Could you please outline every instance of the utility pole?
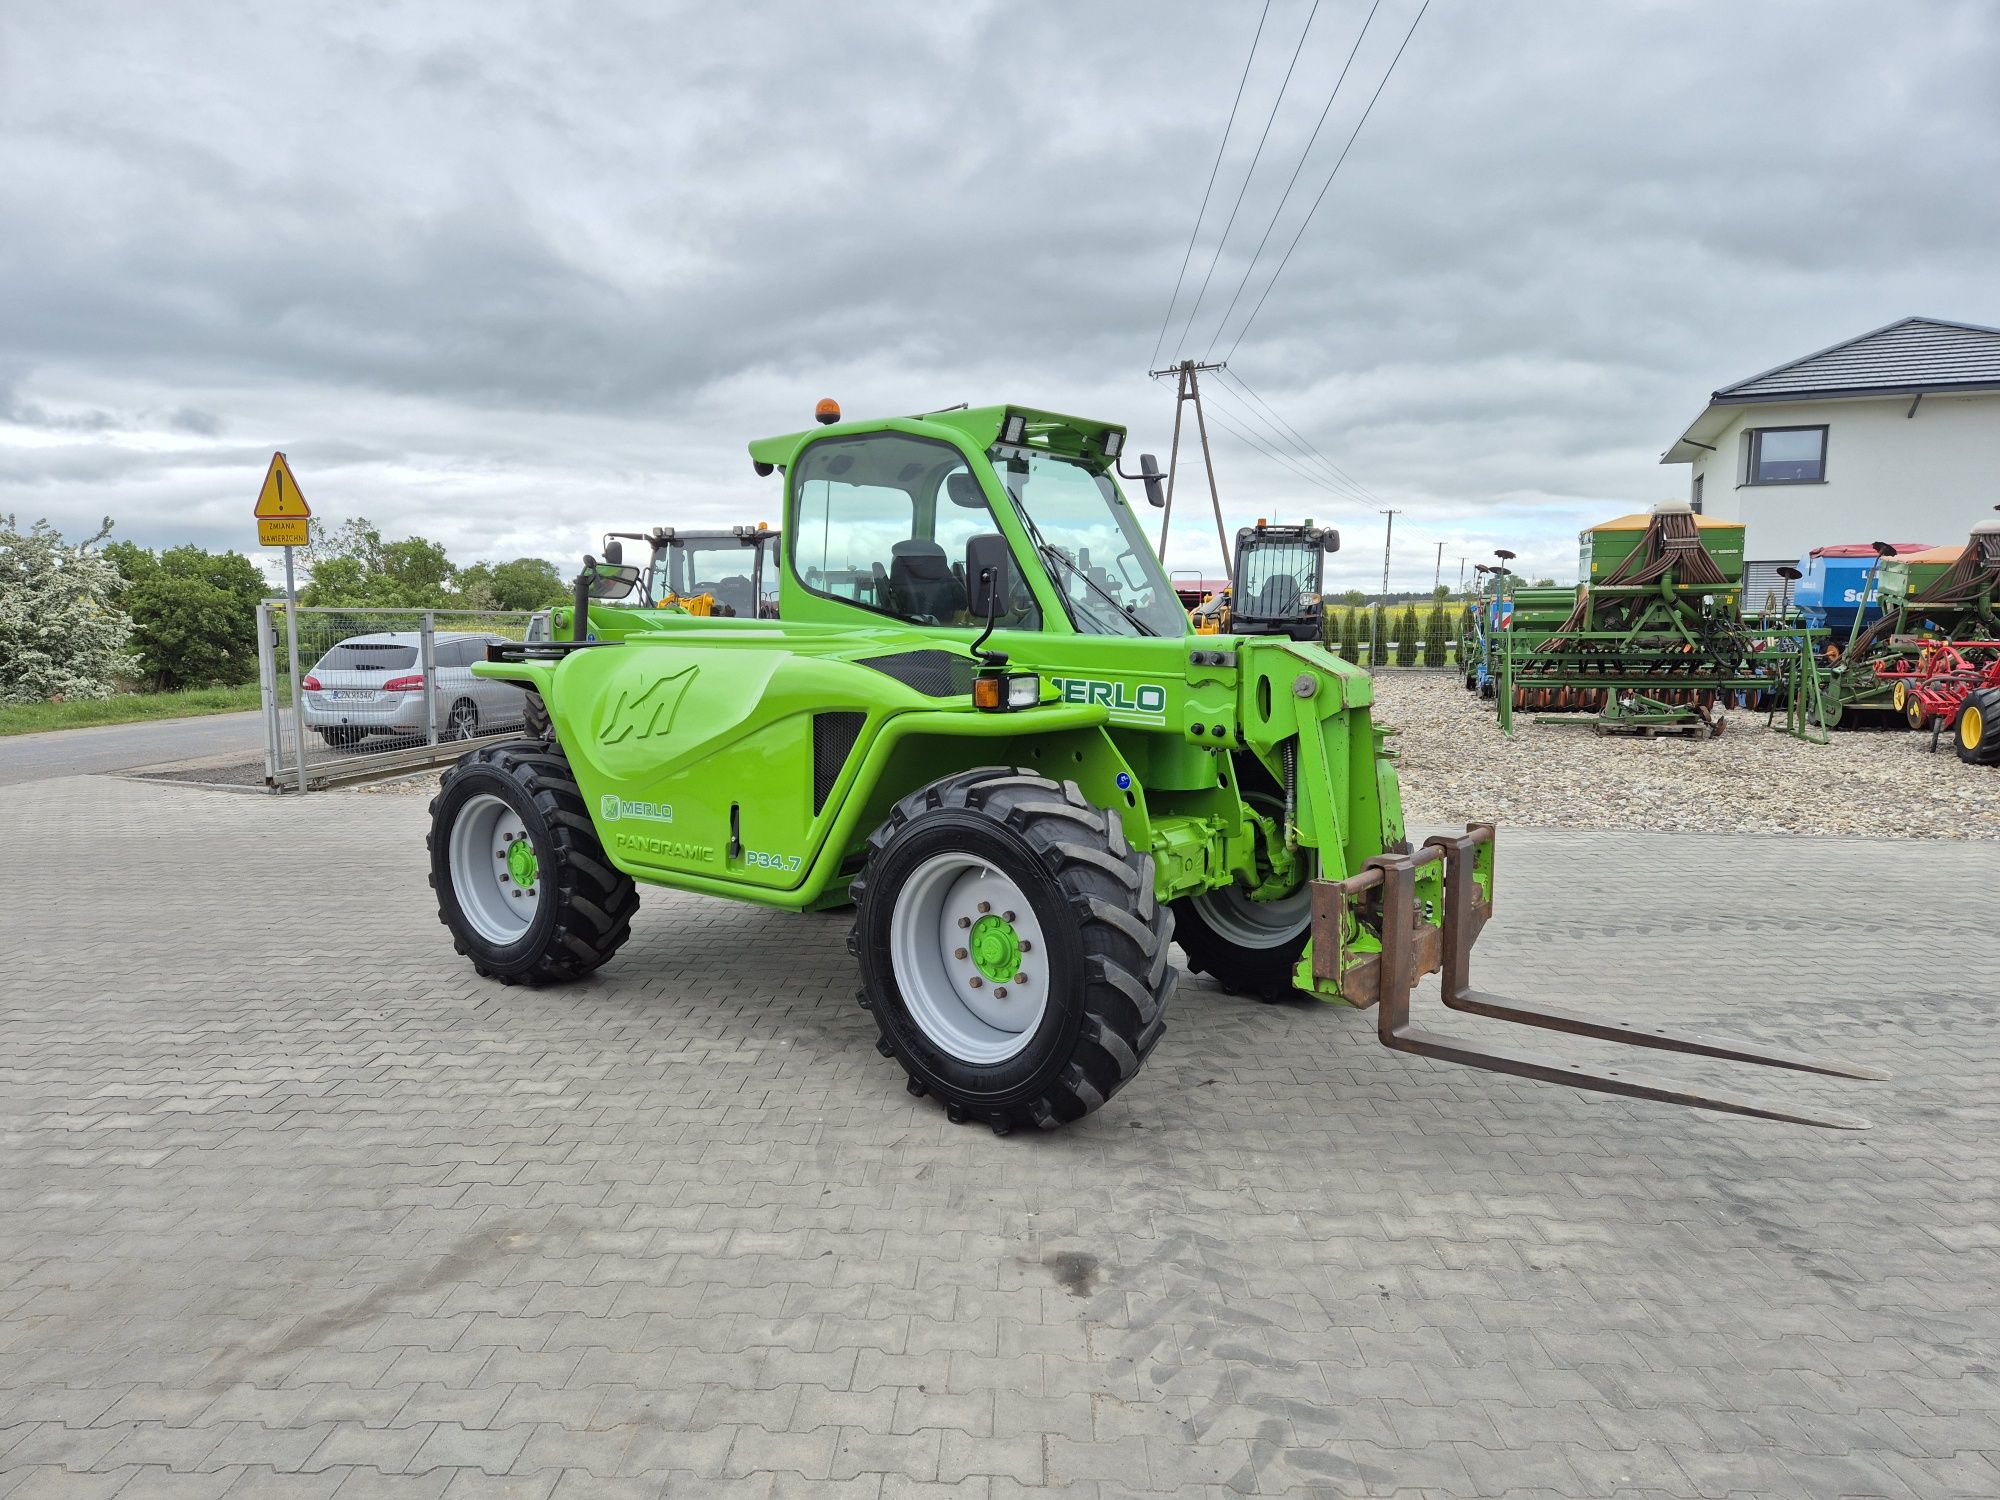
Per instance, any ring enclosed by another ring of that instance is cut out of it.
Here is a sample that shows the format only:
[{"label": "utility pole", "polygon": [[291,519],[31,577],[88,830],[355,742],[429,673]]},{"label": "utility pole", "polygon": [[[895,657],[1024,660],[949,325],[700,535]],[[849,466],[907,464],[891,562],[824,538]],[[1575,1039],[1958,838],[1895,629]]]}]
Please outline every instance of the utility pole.
[{"label": "utility pole", "polygon": [[1459,559],[1459,578],[1458,591],[1462,594],[1465,590],[1465,569],[1467,560],[1464,556]]},{"label": "utility pole", "polygon": [[1371,663],[1384,652],[1383,628],[1389,588],[1391,551],[1394,516],[1402,512],[1395,509],[1385,509],[1380,512],[1387,517],[1387,530],[1385,536],[1384,564],[1382,590],[1376,611],[1373,640],[1370,653]]},{"label": "utility pole", "polygon": [[1437,550],[1437,562],[1434,574],[1434,596],[1441,583],[1442,553],[1445,544],[1442,540],[1436,544]]},{"label": "utility pole", "polygon": [[1198,374],[1226,368],[1226,363],[1199,363],[1190,359],[1166,368],[1148,372],[1156,380],[1172,374],[1176,379],[1175,415],[1170,454],[1166,498],[1158,547],[1159,558],[1164,566],[1176,483],[1183,403],[1193,402],[1225,576],[1233,581],[1233,563],[1222,514],[1199,387]]}]

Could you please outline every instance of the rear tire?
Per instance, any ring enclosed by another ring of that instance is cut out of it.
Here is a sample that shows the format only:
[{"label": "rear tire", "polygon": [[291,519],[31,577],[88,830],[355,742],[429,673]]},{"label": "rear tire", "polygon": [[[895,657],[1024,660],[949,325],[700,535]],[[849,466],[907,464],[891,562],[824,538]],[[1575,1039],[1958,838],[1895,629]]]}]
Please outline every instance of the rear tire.
[{"label": "rear tire", "polygon": [[[627,940],[638,899],[635,883],[609,863],[563,754],[542,742],[510,742],[467,753],[445,776],[431,807],[432,829],[427,839],[440,920],[451,931],[457,952],[469,958],[478,974],[512,984],[544,985],[578,979],[602,965]],[[512,845],[525,841],[529,850],[517,856]]]},{"label": "rear tire", "polygon": [[329,748],[342,749],[352,748],[360,743],[364,736],[365,731],[359,728],[350,727],[318,728],[317,733]]},{"label": "rear tire", "polygon": [[1174,903],[1176,939],[1187,955],[1190,972],[1210,974],[1226,994],[1248,993],[1268,1002],[1287,998],[1298,992],[1292,976],[1310,935],[1311,915],[1310,883],[1302,883],[1298,891],[1272,903],[1256,903],[1235,886],[1184,898]]},{"label": "rear tire", "polygon": [[[936,1094],[955,1123],[981,1119],[1003,1134],[1020,1124],[1051,1129],[1095,1111],[1134,1077],[1164,1031],[1164,1013],[1177,977],[1168,960],[1173,917],[1155,899],[1153,861],[1127,844],[1119,818],[1090,805],[1075,785],[1000,767],[946,777],[904,798],[870,839],[869,861],[851,889],[858,909],[848,944],[862,971],[860,1001],[877,1022],[879,1051],[901,1063],[913,1095]],[[1023,980],[999,972],[1018,963]]]}]

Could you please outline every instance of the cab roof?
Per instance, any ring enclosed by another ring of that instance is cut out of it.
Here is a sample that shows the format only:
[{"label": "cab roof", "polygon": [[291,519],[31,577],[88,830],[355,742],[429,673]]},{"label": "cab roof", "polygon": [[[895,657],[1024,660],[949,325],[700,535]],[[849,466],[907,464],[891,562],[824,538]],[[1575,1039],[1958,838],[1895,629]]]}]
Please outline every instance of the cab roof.
[{"label": "cab roof", "polygon": [[1106,460],[1107,439],[1116,434],[1111,453],[1121,452],[1127,429],[1120,425],[1052,412],[1017,404],[1010,404],[923,413],[912,416],[854,419],[752,441],[748,446],[753,463],[786,470],[807,443],[823,436],[855,435],[888,430],[949,440],[956,438],[984,451],[998,443],[1011,415],[1023,417],[1025,445],[1069,457]]}]

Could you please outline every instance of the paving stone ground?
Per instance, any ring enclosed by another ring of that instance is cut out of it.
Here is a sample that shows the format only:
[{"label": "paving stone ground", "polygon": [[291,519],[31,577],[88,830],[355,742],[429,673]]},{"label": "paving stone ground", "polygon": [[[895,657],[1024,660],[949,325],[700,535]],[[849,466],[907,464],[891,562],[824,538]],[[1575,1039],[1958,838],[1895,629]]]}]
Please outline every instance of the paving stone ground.
[{"label": "paving stone ground", "polygon": [[[2000,1494],[2000,1059],[1995,847],[1759,837],[1502,832],[1502,898],[1480,954],[1491,987],[1877,1061],[1897,1071],[1887,1085],[1758,1074],[1757,1087],[1871,1115],[1870,1133],[1819,1132],[1583,1095],[1386,1053],[1354,1012],[1234,1000],[1190,981],[1148,1070],[1101,1114],[1046,1138],[953,1127],[872,1049],[837,915],[799,917],[652,893],[624,953],[589,984],[537,994],[483,983],[452,952],[424,885],[422,800],[332,793],[292,802],[78,777],[0,791],[10,856],[0,877],[0,1497],[859,1497],[1185,1494],[1938,1497]],[[1661,1071],[1718,1082],[1744,1071],[1664,1060]]]}]

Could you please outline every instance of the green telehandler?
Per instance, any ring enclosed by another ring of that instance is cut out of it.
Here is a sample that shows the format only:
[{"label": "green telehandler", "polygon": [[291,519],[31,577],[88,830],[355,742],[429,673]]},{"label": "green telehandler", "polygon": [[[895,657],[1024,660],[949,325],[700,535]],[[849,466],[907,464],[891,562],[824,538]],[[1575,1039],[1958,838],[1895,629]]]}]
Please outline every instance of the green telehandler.
[{"label": "green telehandler", "polygon": [[819,427],[751,443],[755,472],[783,478],[779,619],[625,611],[616,639],[594,632],[592,597],[635,587],[636,570],[589,559],[557,639],[494,645],[476,673],[533,689],[550,712],[546,737],[476,749],[448,773],[432,806],[431,867],[442,920],[480,974],[511,983],[550,984],[590,974],[627,941],[641,883],[804,911],[854,905],[849,944],[882,1052],[955,1120],[1050,1128],[1089,1114],[1129,1083],[1160,1039],[1175,979],[1169,940],[1226,990],[1375,1006],[1379,1040],[1407,1052],[1606,1092],[1817,1125],[1860,1127],[1851,1117],[1470,1043],[1412,1022],[1411,989],[1435,971],[1448,1007],[1591,1037],[1860,1078],[1880,1072],[1506,1001],[1470,987],[1469,953],[1493,906],[1493,827],[1407,842],[1392,754],[1371,718],[1372,679],[1310,641],[1194,634],[1116,479],[1138,479],[1158,505],[1161,475],[1151,455],[1122,475],[1124,428],[1016,405],[850,422],[822,402]]}]

